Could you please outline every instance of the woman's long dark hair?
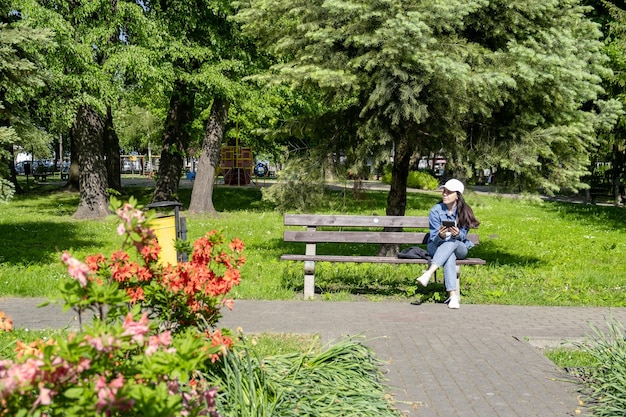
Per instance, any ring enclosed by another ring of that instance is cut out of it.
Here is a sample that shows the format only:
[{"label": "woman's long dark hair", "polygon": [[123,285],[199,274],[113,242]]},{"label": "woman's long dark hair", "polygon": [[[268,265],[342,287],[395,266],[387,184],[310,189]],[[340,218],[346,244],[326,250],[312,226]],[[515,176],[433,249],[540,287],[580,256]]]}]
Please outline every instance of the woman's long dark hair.
[{"label": "woman's long dark hair", "polygon": [[476,218],[471,207],[466,203],[461,193],[457,192],[457,222],[459,226],[468,228],[469,229],[478,227],[480,223]]}]

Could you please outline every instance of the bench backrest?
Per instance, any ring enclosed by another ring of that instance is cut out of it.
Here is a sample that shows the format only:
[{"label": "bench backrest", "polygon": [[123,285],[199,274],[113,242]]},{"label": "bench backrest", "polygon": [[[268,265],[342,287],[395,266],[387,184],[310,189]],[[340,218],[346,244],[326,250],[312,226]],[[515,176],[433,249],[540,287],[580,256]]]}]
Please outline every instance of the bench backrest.
[{"label": "bench backrest", "polygon": [[[325,242],[334,243],[418,244],[422,244],[428,236],[428,232],[419,231],[388,231],[380,230],[382,228],[425,229],[429,227],[428,217],[400,216],[364,216],[330,215],[290,214],[284,214],[284,226],[307,226],[307,231],[285,230],[284,235],[284,240],[290,242],[319,243]],[[478,245],[478,234],[468,234],[468,239]],[[318,227],[334,229],[332,230],[317,230]],[[355,228],[368,229],[356,231]]]}]

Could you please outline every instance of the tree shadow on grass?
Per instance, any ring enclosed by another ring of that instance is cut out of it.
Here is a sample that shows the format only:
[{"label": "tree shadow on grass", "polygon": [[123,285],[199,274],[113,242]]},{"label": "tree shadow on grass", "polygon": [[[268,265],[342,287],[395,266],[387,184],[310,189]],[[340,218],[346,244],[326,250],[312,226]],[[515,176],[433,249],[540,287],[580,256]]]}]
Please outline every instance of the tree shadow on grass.
[{"label": "tree shadow on grass", "polygon": [[21,264],[38,264],[45,265],[58,259],[59,251],[70,248],[77,249],[84,247],[97,246],[100,242],[94,237],[92,238],[85,234],[85,230],[78,225],[69,222],[33,221],[19,221],[21,222],[0,224],[0,234],[3,238],[0,242],[0,262],[16,265]]},{"label": "tree shadow on grass", "polygon": [[[433,292],[445,292],[443,285],[430,286],[426,289],[416,285],[415,280],[427,266],[421,264],[405,265],[358,263],[338,263],[316,262],[316,292],[343,292],[355,295],[377,295],[391,297],[406,297],[416,293],[423,299],[431,297]],[[488,265],[527,266],[541,263],[538,257],[514,255],[499,245],[496,240],[487,240],[471,250],[468,257],[484,259]],[[376,255],[379,244],[346,244],[328,243],[317,245],[317,254],[348,255]],[[303,291],[304,271],[304,262],[284,261],[285,265],[282,278],[283,285],[297,292]],[[285,242],[280,239],[271,239],[263,243],[263,250],[268,250],[279,255],[283,254],[305,254],[305,244],[289,242]],[[484,266],[474,266],[466,265],[461,268],[481,268]],[[443,280],[443,273],[439,270],[439,281]]]},{"label": "tree shadow on grass", "polygon": [[[213,201],[215,209],[219,212],[254,211],[264,211],[273,210],[273,207],[268,203],[262,201],[262,196],[260,188],[250,187],[216,186],[213,192]],[[131,196],[135,197],[141,205],[145,206],[151,202],[154,191],[153,187],[124,187],[121,199],[126,200]],[[191,198],[191,189],[179,189],[177,198],[183,205],[183,210],[188,209]]]},{"label": "tree shadow on grass", "polygon": [[622,207],[593,205],[578,203],[554,201],[550,201],[545,204],[546,209],[557,213],[568,220],[591,225],[603,226],[608,229],[621,230],[626,230],[626,208]]},{"label": "tree shadow on grass", "polygon": [[524,256],[511,253],[508,249],[497,242],[497,240],[488,238],[481,240],[481,243],[470,250],[468,256],[469,257],[484,259],[488,265],[526,266],[531,265],[539,265],[541,261],[539,257],[531,256]]}]

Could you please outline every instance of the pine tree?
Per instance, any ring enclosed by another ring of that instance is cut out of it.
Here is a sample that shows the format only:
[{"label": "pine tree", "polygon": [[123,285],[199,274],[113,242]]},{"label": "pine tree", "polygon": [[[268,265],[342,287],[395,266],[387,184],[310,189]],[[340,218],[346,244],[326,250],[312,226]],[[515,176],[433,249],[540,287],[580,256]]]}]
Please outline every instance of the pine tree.
[{"label": "pine tree", "polygon": [[442,152],[458,170],[471,177],[471,166],[498,166],[526,179],[527,184],[551,192],[565,185],[574,189],[582,186],[579,178],[584,172],[596,129],[615,120],[616,105],[597,100],[602,92],[601,79],[610,73],[604,66],[606,58],[602,52],[599,28],[584,16],[585,9],[573,0],[520,1],[510,0],[437,0],[428,2],[393,0],[254,0],[244,6],[237,17],[246,31],[282,61],[261,79],[267,82],[280,82],[308,90],[322,91],[327,101],[351,113],[358,109],[358,137],[351,142],[354,147],[393,146],[395,156],[387,214],[405,214],[406,186],[410,157],[414,152]]}]

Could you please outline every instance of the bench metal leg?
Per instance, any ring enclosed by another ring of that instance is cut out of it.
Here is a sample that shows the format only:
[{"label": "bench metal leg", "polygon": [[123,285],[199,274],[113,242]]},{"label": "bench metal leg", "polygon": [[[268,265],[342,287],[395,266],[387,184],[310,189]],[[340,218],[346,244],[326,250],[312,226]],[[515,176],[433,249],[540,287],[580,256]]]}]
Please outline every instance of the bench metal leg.
[{"label": "bench metal leg", "polygon": [[[304,299],[306,300],[314,298],[314,289],[315,262],[311,261],[304,261]],[[316,244],[306,244],[305,255],[316,255]]]},{"label": "bench metal leg", "polygon": [[461,294],[460,289],[460,277],[461,265],[456,265],[456,285],[459,296],[459,298]]},{"label": "bench metal leg", "polygon": [[304,261],[304,299],[314,299],[314,276],[315,262],[311,261]]}]

